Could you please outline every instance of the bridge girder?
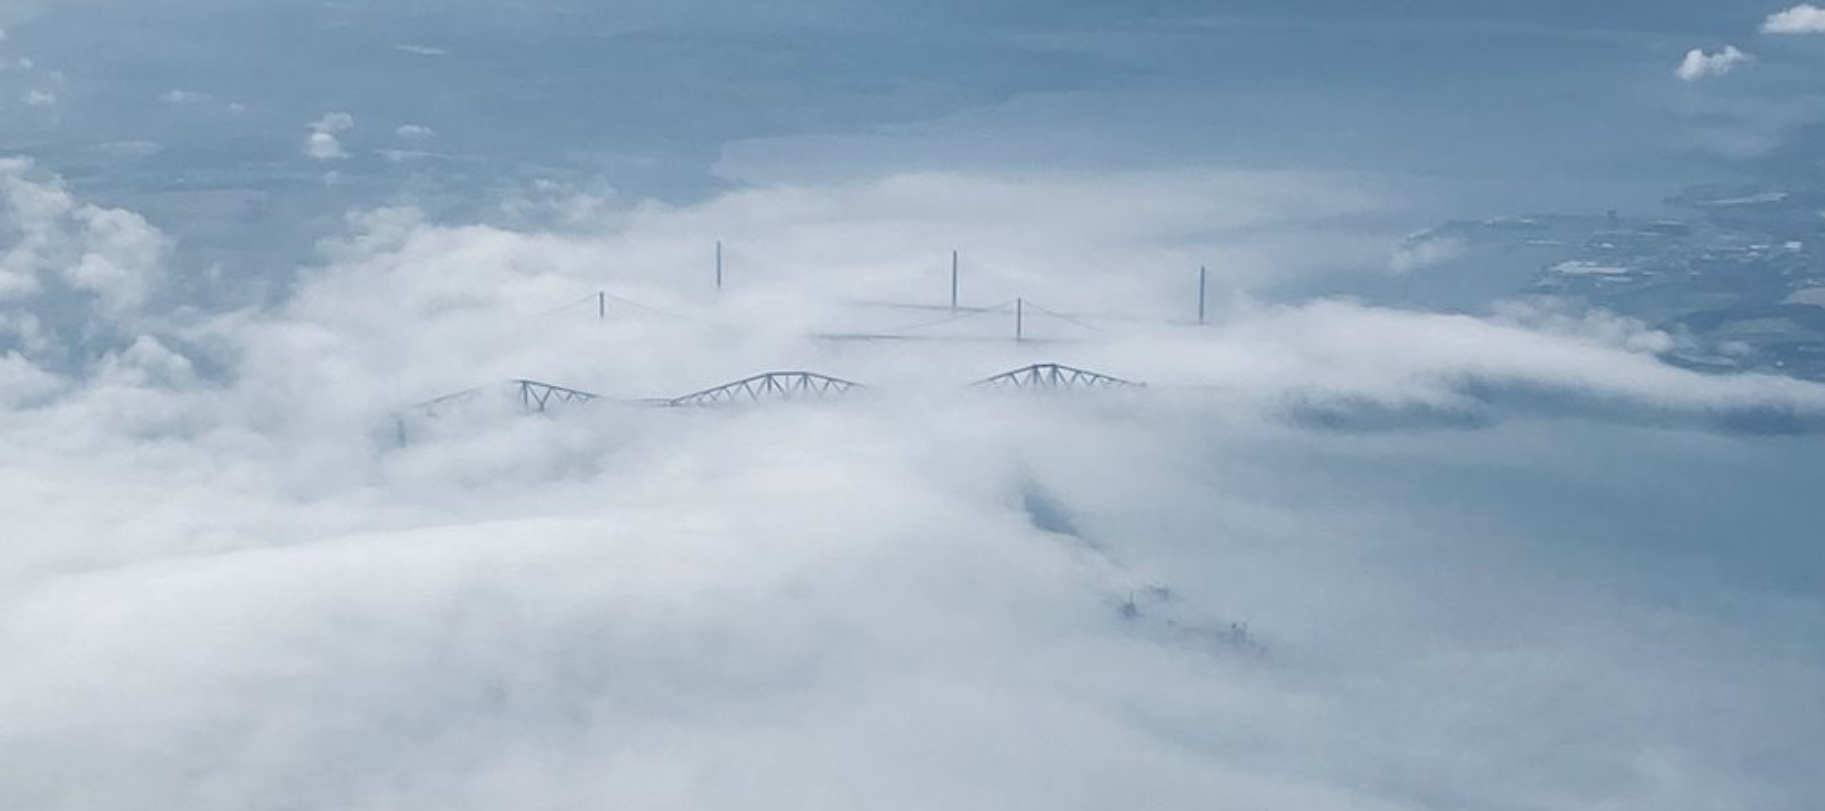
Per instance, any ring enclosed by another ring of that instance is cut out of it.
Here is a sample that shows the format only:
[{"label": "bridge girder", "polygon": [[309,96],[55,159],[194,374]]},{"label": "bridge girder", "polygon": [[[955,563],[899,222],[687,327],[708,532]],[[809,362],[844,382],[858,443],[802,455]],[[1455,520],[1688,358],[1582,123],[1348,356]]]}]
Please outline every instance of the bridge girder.
[{"label": "bridge girder", "polygon": [[1027,366],[977,381],[973,387],[1002,390],[1039,391],[1095,390],[1104,389],[1116,390],[1145,388],[1145,384],[1055,363],[1041,363]]},{"label": "bridge girder", "polygon": [[545,412],[555,403],[586,403],[600,398],[600,395],[585,391],[529,380],[512,381],[518,386],[521,405],[527,412]]},{"label": "bridge girder", "polygon": [[810,372],[793,371],[763,373],[712,388],[674,398],[665,403],[670,406],[706,406],[747,402],[812,400],[834,399],[862,386],[855,382]]}]

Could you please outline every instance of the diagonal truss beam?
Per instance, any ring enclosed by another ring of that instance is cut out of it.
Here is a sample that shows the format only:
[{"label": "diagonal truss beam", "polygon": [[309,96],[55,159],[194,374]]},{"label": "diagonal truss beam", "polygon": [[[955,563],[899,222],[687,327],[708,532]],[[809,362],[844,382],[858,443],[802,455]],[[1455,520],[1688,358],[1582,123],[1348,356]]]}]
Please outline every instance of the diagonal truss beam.
[{"label": "diagonal truss beam", "polygon": [[663,403],[669,406],[703,406],[750,402],[834,399],[862,386],[855,382],[810,372],[791,371],[787,372],[768,372],[671,399]]},{"label": "diagonal truss beam", "polygon": [[527,412],[545,412],[554,404],[569,403],[585,403],[600,399],[600,395],[580,390],[529,380],[522,379],[511,381],[517,385],[521,405]]},{"label": "diagonal truss beam", "polygon": [[1031,391],[1053,391],[1144,388],[1145,384],[1055,363],[1041,363],[1020,368],[978,381],[972,385],[978,388]]}]

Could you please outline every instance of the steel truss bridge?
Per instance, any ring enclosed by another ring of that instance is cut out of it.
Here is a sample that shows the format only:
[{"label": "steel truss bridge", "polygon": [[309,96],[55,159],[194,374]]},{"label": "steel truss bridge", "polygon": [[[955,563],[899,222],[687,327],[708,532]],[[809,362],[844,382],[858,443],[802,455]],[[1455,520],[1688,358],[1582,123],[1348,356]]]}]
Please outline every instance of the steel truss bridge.
[{"label": "steel truss bridge", "polygon": [[[763,373],[676,397],[620,401],[635,405],[657,407],[710,407],[768,403],[836,400],[869,388],[861,383],[808,371],[779,371]],[[1144,389],[1145,384],[1057,363],[1037,363],[971,383],[971,389],[1017,393],[1060,393]],[[509,381],[515,388],[519,405],[526,413],[544,413],[567,404],[582,404],[615,399],[593,392],[527,379]],[[416,404],[407,411],[430,417],[448,408],[479,399],[485,390],[474,389]]]},{"label": "steel truss bridge", "polygon": [[1020,368],[978,381],[972,385],[979,388],[1028,391],[1064,391],[1106,389],[1134,389],[1145,388],[1144,384],[1055,363],[1042,363]]},{"label": "steel truss bridge", "polygon": [[582,403],[602,399],[600,395],[583,391],[530,380],[521,379],[512,382],[518,387],[519,399],[522,406],[527,412],[543,412],[548,410],[553,403]]},{"label": "steel truss bridge", "polygon": [[765,373],[664,401],[667,406],[704,406],[751,402],[835,399],[863,386],[855,382],[810,372],[791,371]]}]

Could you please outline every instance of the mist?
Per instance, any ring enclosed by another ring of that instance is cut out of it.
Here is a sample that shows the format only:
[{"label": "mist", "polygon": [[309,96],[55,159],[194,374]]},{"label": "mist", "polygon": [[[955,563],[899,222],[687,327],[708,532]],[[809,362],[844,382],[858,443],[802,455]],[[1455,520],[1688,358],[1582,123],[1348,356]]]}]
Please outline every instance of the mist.
[{"label": "mist", "polygon": [[[890,4],[741,11],[711,27],[653,3],[609,11],[535,2],[494,35],[421,3],[385,12],[298,2],[230,13],[202,1],[144,13],[160,25],[82,63],[75,11],[0,1],[0,223],[0,807],[26,809],[1108,809],[1814,809],[1825,788],[1813,754],[1825,748],[1825,383],[1770,367],[1717,372],[1677,359],[1714,349],[1675,322],[1499,284],[1476,246],[1427,236],[1435,214],[1497,199],[1518,206],[1631,195],[1692,155],[1686,126],[1757,129],[1763,118],[1705,115],[1729,81],[1772,95],[1805,46],[1756,40],[1752,13],[1732,40],[1758,55],[1726,75],[1675,76],[1685,42],[1727,28],[1721,12],[1678,4],[1656,18],[1551,8],[1496,13],[1410,4],[1406,23],[1335,8],[1197,10],[1168,2],[1115,11],[996,3],[921,25]],[[1495,138],[1539,97],[1442,136],[1428,124],[1461,115],[1491,67],[1463,53],[1484,40],[1516,48],[1547,40],[1534,76],[1588,113],[1603,87],[1661,87],[1627,102],[1676,123],[1649,139],[1630,116],[1571,121],[1535,146]],[[1347,79],[1358,50],[1256,83],[1201,73],[1285,38],[1315,48],[1353,26],[1424,48]],[[281,18],[311,32],[295,47],[327,61],[290,79],[227,70]],[[635,103],[613,124],[556,123],[602,68],[647,60],[654,75],[614,74]],[[673,99],[719,98],[733,75],[750,96],[673,141]],[[383,90],[451,85],[446,70],[505,78],[387,108]],[[219,14],[234,38],[178,60],[188,21]],[[940,70],[887,46],[948,34],[957,59]],[[1360,87],[1383,88],[1391,110],[1343,129],[1309,126],[1366,106]],[[1566,145],[1594,132],[1616,164],[1581,174]],[[490,141],[481,102],[510,91],[525,104]],[[627,51],[524,53],[593,32]],[[1448,278],[1461,307],[1390,293]],[[1459,83],[1414,78],[1453,59],[1474,66]],[[1169,110],[1191,133],[1110,111]],[[99,103],[118,95],[158,109],[150,115]]]}]

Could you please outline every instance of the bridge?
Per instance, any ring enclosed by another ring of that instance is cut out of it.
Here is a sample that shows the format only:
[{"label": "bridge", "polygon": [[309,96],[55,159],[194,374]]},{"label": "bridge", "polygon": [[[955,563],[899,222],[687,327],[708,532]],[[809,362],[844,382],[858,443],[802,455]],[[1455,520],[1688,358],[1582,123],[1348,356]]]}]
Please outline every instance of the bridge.
[{"label": "bridge", "polygon": [[[781,371],[763,373],[677,397],[622,401],[634,405],[665,407],[700,407],[754,403],[835,400],[865,387],[862,383],[807,371]],[[1042,363],[1023,367],[975,382],[973,388],[1012,391],[1057,392],[1143,389],[1145,384],[1056,363]],[[516,390],[519,404],[526,413],[545,413],[562,404],[583,404],[616,399],[592,392],[528,379],[510,380]],[[397,414],[402,435],[407,414],[429,416],[479,399],[487,389],[478,388],[419,403]]]},{"label": "bridge", "polygon": [[590,392],[529,380],[523,379],[512,381],[518,388],[519,397],[522,407],[529,412],[545,412],[555,403],[587,403],[601,398],[601,396]]},{"label": "bridge", "polygon": [[1028,391],[1057,391],[1115,389],[1144,389],[1144,384],[1055,363],[1042,363],[1020,368],[978,381],[972,385],[977,388]]},{"label": "bridge", "polygon": [[446,395],[412,405],[405,411],[418,413],[428,416],[434,416],[445,409],[470,403],[482,397],[485,392],[485,388],[474,388]]},{"label": "bridge", "polygon": [[665,405],[674,407],[693,406],[706,406],[749,402],[835,399],[862,386],[856,382],[805,371],[765,373],[664,401]]}]

